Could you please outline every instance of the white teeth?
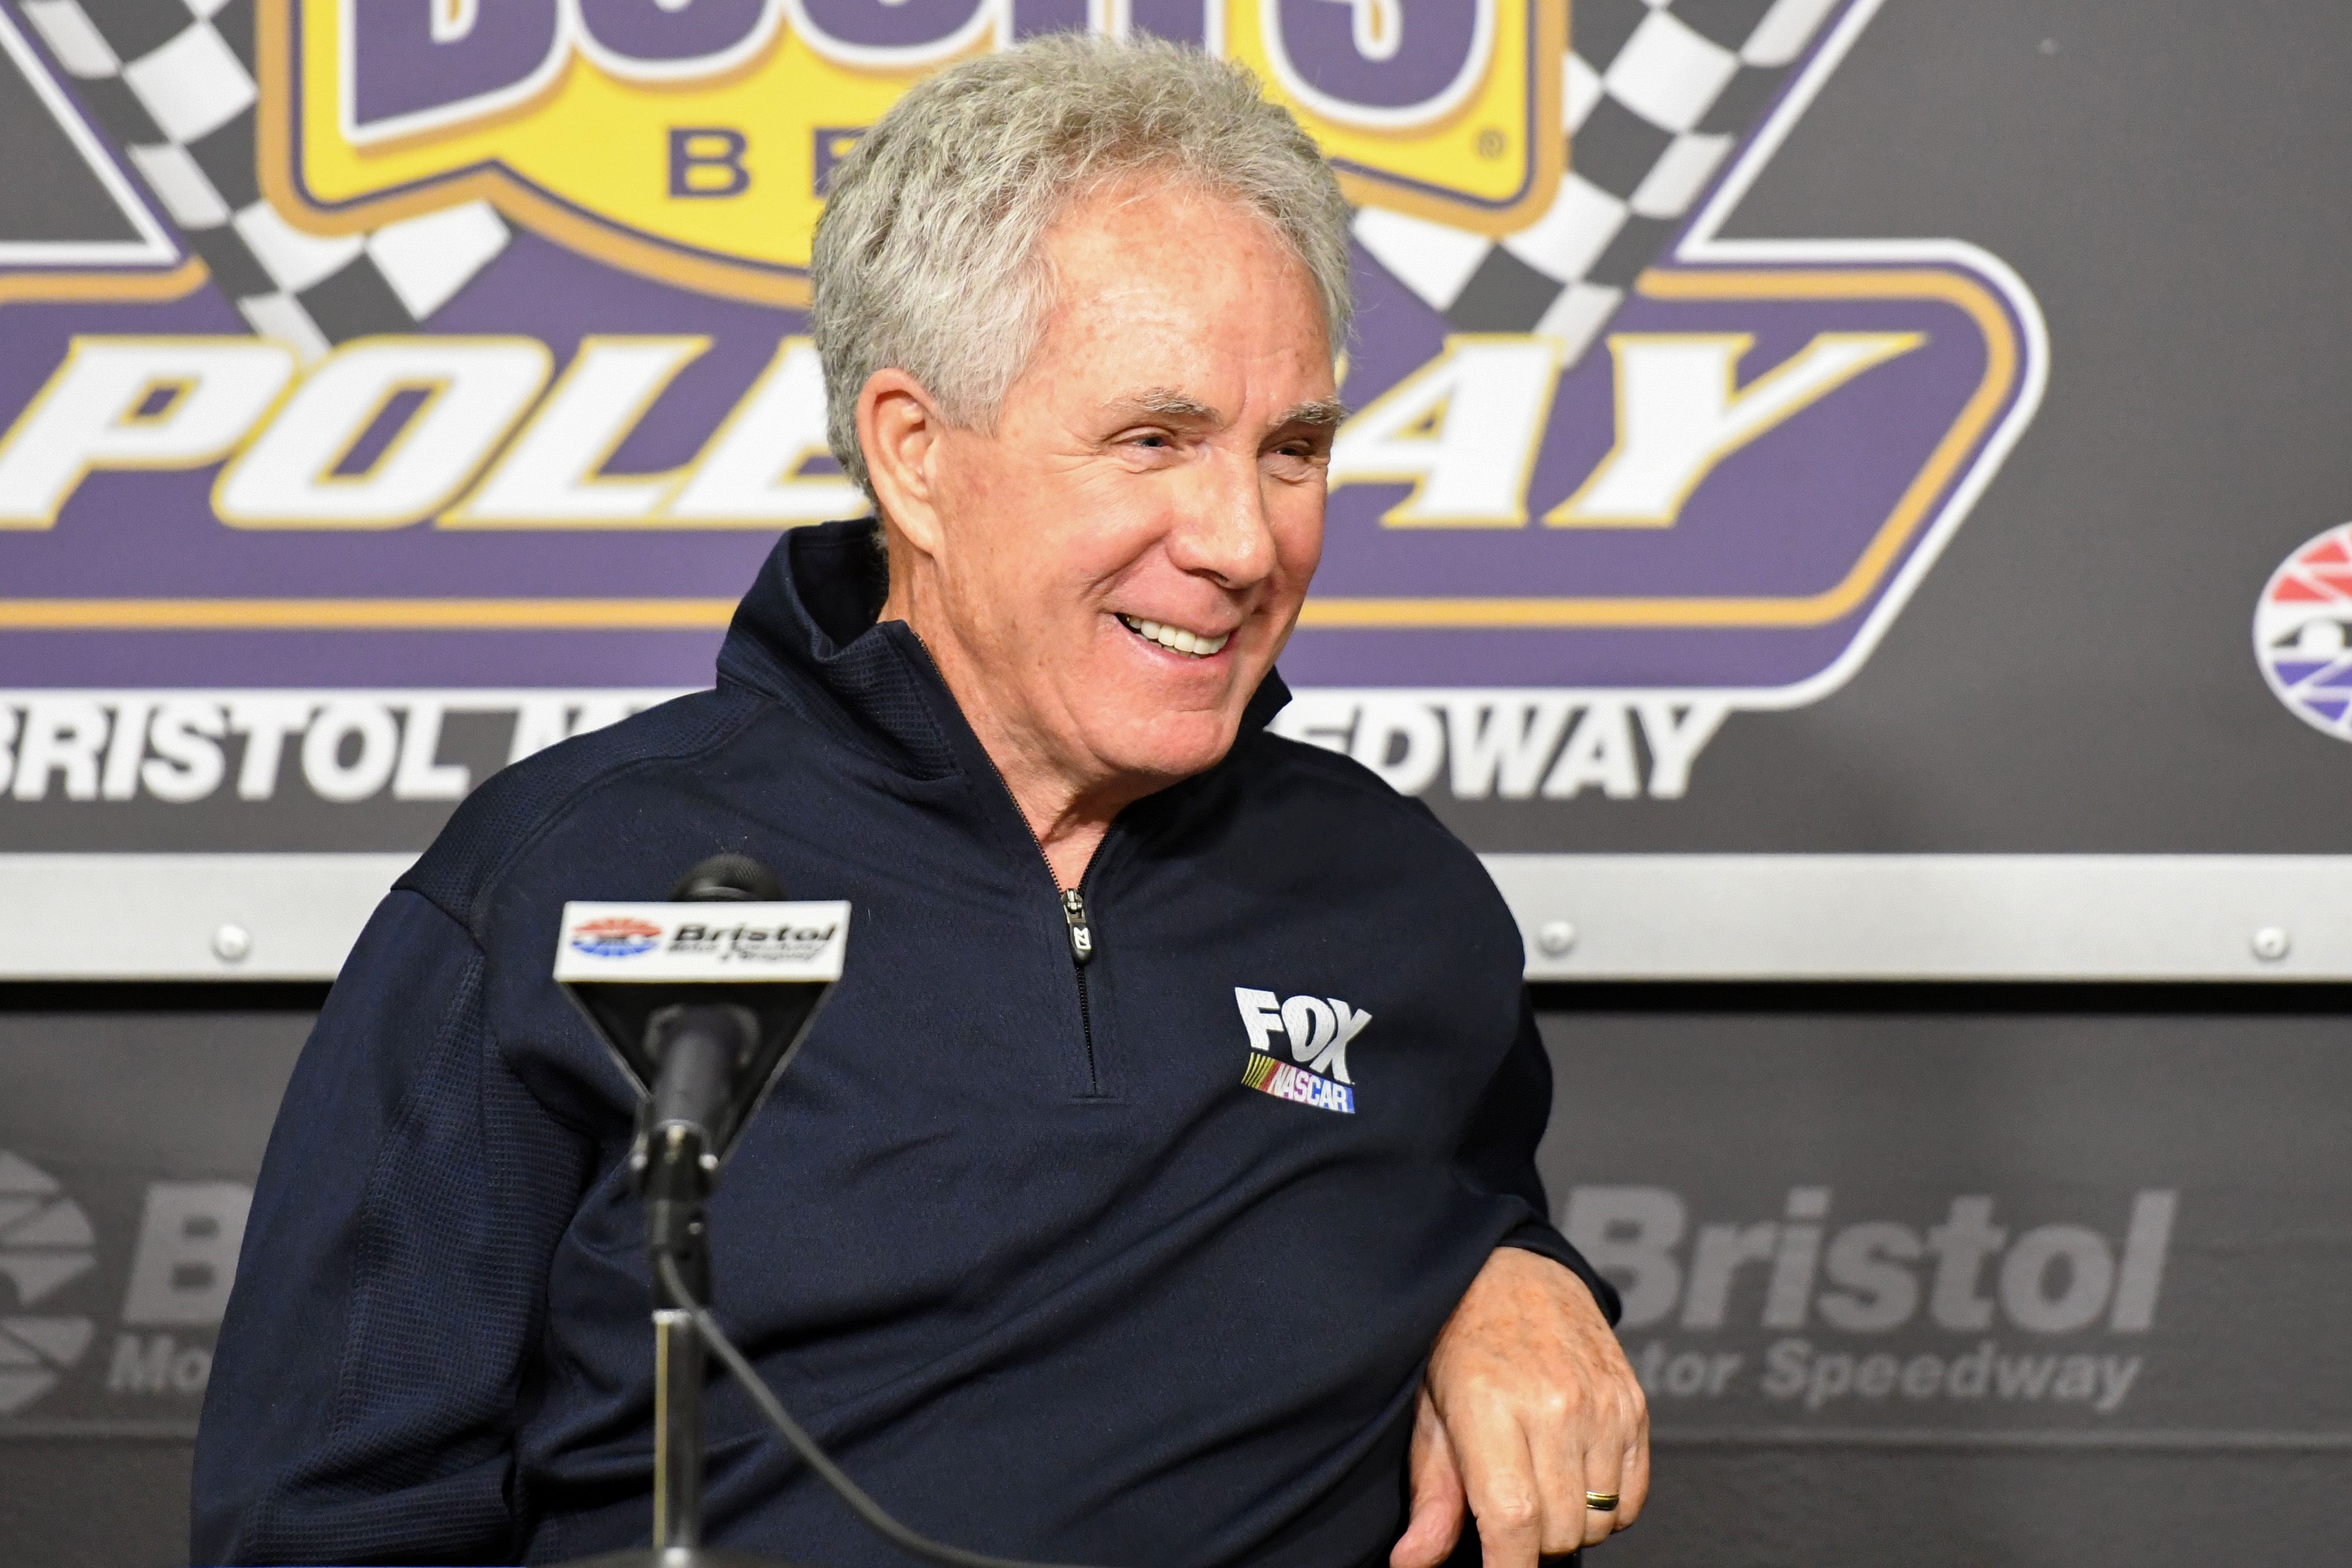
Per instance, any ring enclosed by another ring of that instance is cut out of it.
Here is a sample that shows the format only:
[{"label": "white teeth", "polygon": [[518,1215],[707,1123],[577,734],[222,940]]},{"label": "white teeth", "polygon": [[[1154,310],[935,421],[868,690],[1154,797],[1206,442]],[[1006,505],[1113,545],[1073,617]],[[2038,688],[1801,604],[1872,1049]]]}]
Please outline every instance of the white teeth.
[{"label": "white teeth", "polygon": [[1219,652],[1230,639],[1231,632],[1212,638],[1202,636],[1179,627],[1121,614],[1122,622],[1142,636],[1171,650],[1200,657],[1211,656]]}]

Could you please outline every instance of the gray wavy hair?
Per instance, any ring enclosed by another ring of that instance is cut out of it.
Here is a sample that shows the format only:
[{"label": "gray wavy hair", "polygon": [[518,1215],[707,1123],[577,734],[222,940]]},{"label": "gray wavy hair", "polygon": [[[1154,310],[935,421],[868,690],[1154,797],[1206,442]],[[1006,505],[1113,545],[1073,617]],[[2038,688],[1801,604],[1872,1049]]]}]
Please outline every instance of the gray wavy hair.
[{"label": "gray wavy hair", "polygon": [[1345,347],[1353,312],[1348,246],[1350,212],[1325,158],[1286,110],[1267,100],[1247,69],[1167,42],[1059,33],[967,60],[924,79],[898,100],[835,168],[814,243],[812,329],[826,382],[829,446],[847,476],[871,497],[872,486],[855,429],[856,402],[867,378],[885,366],[906,371],[939,400],[944,415],[967,429],[991,430],[1003,397],[1034,352],[1053,299],[1054,280],[1040,239],[1057,218],[1107,183],[1137,173],[1161,175],[1231,200],[1264,219],[1307,268],[1321,299],[1331,352]]}]

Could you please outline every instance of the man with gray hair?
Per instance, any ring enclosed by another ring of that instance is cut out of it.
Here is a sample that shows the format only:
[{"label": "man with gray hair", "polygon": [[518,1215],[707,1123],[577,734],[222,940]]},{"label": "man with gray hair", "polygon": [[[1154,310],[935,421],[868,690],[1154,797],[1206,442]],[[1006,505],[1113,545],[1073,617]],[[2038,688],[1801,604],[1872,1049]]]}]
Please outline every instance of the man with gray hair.
[{"label": "man with gray hair", "polygon": [[[1615,1296],[1549,1223],[1533,1157],[1552,1099],[1513,921],[1474,857],[1424,810],[1352,763],[1265,730],[1286,696],[1273,669],[1316,570],[1349,302],[1347,205],[1312,141],[1238,69],[1169,46],[1055,37],[961,64],[912,88],[837,167],[815,246],[813,322],[827,377],[833,448],[878,518],[788,533],[737,612],[715,687],[540,755],[486,783],[379,909],[338,982],[289,1087],[259,1185],[198,1441],[194,1543],[197,1562],[546,1562],[646,1538],[652,1466],[642,1221],[626,1176],[632,1093],[547,975],[563,901],[658,897],[682,867],[722,847],[774,865],[794,895],[853,903],[849,970],[789,1073],[744,1137],[710,1214],[726,1326],[850,1475],[916,1528],[988,1552],[1071,1563],[1434,1567],[1464,1541],[1513,1568],[1602,1539],[1639,1511],[1648,1479],[1643,1402],[1608,1324]],[[709,1539],[819,1564],[897,1563],[772,1441],[748,1402],[725,1388],[709,1396]]]}]

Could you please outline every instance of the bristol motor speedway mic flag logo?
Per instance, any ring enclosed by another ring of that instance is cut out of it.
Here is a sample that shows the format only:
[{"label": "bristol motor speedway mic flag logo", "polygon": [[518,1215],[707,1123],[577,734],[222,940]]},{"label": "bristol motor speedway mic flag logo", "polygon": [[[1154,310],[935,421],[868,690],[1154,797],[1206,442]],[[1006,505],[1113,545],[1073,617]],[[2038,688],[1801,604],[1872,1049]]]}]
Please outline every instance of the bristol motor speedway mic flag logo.
[{"label": "bristol motor speedway mic flag logo", "polygon": [[[160,688],[419,691],[685,688],[708,683],[716,639],[778,529],[864,510],[824,448],[821,382],[803,313],[810,235],[831,165],[921,71],[1036,32],[1076,26],[1179,38],[1246,63],[1327,148],[1354,204],[1361,326],[1347,357],[1324,564],[1284,669],[1306,691],[1612,703],[1689,754],[1725,709],[1812,702],[1859,667],[2032,415],[2047,359],[2032,295],[1999,260],[1958,239],[1753,240],[1723,231],[1879,5],[1874,0],[0,0],[0,141],[40,180],[0,178],[0,687],[104,693]],[[97,789],[95,764],[54,769],[60,788]]]}]

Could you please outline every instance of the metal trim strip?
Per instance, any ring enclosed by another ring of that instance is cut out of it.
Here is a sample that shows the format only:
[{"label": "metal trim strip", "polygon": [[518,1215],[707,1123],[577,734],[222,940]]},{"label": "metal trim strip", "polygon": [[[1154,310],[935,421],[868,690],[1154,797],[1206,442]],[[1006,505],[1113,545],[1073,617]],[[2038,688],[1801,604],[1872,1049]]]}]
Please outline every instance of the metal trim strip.
[{"label": "metal trim strip", "polygon": [[[1531,980],[2352,981],[2352,856],[1499,854],[1484,857],[1522,927]],[[0,980],[325,980],[332,977],[371,910],[412,858],[405,854],[20,854],[0,855]]]}]

